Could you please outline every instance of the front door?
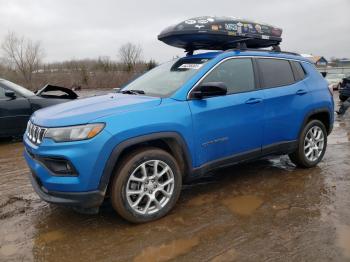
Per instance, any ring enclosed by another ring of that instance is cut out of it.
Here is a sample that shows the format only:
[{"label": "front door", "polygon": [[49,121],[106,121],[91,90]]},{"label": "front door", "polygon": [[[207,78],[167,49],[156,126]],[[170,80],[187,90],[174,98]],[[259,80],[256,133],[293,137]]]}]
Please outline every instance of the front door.
[{"label": "front door", "polygon": [[263,90],[256,89],[253,64],[251,58],[231,58],[221,63],[212,70],[199,84],[211,82],[224,82],[228,89],[228,95],[188,101],[192,114],[196,151],[195,165],[198,167],[214,161],[228,159],[234,156],[238,156],[254,152],[259,154],[261,150],[262,139],[263,117]]}]

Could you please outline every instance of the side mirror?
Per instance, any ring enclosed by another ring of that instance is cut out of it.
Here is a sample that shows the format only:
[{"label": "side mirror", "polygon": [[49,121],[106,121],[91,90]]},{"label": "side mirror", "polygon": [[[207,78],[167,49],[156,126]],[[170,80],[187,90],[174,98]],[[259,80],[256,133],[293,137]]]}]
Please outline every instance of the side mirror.
[{"label": "side mirror", "polygon": [[327,76],[327,72],[321,72],[321,75],[325,78]]},{"label": "side mirror", "polygon": [[226,85],[222,82],[207,82],[209,83],[205,83],[201,84],[194,89],[191,94],[191,98],[197,99],[201,99],[210,97],[219,96],[223,96],[227,94],[227,89]]},{"label": "side mirror", "polygon": [[10,90],[6,90],[5,92],[5,96],[13,99],[16,98],[16,95],[14,91]]}]

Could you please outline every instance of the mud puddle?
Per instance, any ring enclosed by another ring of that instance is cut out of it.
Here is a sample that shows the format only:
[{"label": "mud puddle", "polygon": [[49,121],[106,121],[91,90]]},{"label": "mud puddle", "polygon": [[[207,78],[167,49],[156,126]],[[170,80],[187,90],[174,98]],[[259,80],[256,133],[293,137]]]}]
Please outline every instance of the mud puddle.
[{"label": "mud puddle", "polygon": [[160,261],[158,262],[168,261],[177,257],[184,254],[188,253],[191,249],[199,244],[199,237],[187,239],[181,239],[175,240],[167,244],[163,244],[159,246],[151,246],[142,251],[140,255],[136,256],[133,260],[135,262],[143,262],[143,261],[147,262]]},{"label": "mud puddle", "polygon": [[342,250],[346,258],[350,259],[350,226],[342,225],[343,226],[339,226],[337,230],[338,234],[337,242],[339,246]]},{"label": "mud puddle", "polygon": [[239,196],[226,199],[222,201],[223,204],[234,213],[237,214],[246,216],[251,214],[262,205],[263,201],[263,200],[255,196],[251,195],[246,195],[248,196]]}]

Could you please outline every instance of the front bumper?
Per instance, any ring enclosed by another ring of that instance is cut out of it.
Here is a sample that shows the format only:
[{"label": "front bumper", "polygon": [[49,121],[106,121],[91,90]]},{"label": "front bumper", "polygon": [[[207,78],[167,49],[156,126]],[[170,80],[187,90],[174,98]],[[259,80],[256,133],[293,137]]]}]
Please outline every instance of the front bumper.
[{"label": "front bumper", "polygon": [[33,188],[40,198],[47,202],[65,206],[79,207],[84,208],[94,208],[99,207],[102,203],[104,199],[104,193],[100,191],[78,192],[62,192],[48,191],[42,184],[36,174],[32,171],[30,175],[30,180],[32,184]]},{"label": "front bumper", "polygon": [[[101,178],[105,165],[113,147],[109,141],[110,135],[106,132],[102,131],[99,135],[92,139],[74,142],[60,143],[56,143],[49,139],[44,139],[40,145],[36,145],[31,142],[26,135],[22,138],[25,146],[24,157],[30,169],[35,173],[42,183],[44,187],[50,191],[57,192],[86,192],[98,190],[103,191],[107,188],[100,187]],[[45,160],[66,160],[70,165],[74,171],[75,175],[71,175],[58,172],[56,168]]]},{"label": "front bumper", "polygon": [[[106,190],[106,186],[100,186],[101,177],[106,163],[112,149],[112,144],[108,142],[111,137],[109,133],[103,131],[93,139],[74,142],[60,143],[56,143],[49,139],[44,139],[40,145],[36,145],[31,142],[25,134],[23,138],[25,148],[24,153],[24,157],[32,173],[30,177],[33,187],[37,194],[44,200],[50,203],[85,208],[94,208],[98,207],[102,204]],[[69,164],[71,172],[60,172],[62,165]]]}]

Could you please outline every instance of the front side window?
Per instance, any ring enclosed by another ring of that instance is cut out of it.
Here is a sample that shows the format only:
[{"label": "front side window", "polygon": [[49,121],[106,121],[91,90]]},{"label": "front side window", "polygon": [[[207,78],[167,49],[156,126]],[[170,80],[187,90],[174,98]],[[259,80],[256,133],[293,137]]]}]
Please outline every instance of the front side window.
[{"label": "front side window", "polygon": [[120,92],[134,91],[138,91],[134,93],[136,93],[159,97],[167,97],[175,92],[185,83],[193,76],[197,73],[202,66],[209,61],[209,59],[197,58],[183,58],[175,61],[168,62],[157,67],[146,73],[133,81],[124,87]]},{"label": "front side window", "polygon": [[1,80],[0,83],[0,87],[2,87],[11,90],[15,92],[17,96],[21,96],[26,97],[34,96],[35,94],[27,89],[21,86],[9,81],[5,80]]},{"label": "front side window", "polygon": [[262,88],[269,88],[282,86],[289,85],[295,82],[293,72],[290,64],[288,60],[280,59],[264,58],[257,59],[262,79]]},{"label": "front side window", "polygon": [[253,66],[251,58],[234,58],[223,62],[220,64],[209,73],[201,83],[201,84],[211,82],[223,82],[226,86],[228,90],[228,94],[238,93],[243,92],[251,91],[255,89],[255,83]]}]

